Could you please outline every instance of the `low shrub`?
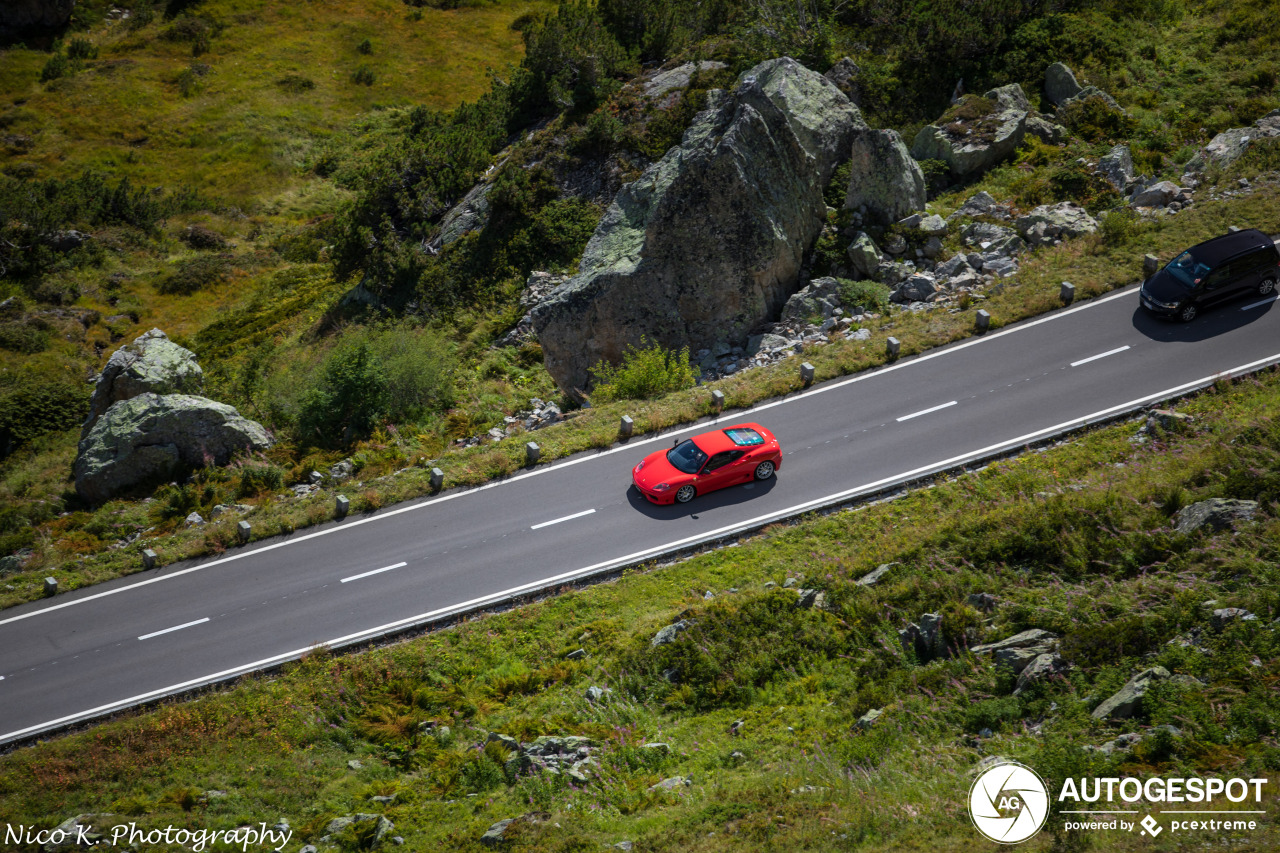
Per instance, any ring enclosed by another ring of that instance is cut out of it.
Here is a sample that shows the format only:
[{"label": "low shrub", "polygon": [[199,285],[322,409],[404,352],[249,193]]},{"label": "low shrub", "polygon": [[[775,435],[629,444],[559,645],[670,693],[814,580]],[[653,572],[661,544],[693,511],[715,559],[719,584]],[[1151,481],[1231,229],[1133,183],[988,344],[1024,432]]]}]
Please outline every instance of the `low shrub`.
[{"label": "low shrub", "polygon": [[14,352],[30,355],[44,351],[48,346],[48,337],[47,333],[26,323],[18,322],[1,322],[0,327],[0,348]]},{"label": "low shrub", "polygon": [[1062,123],[1076,135],[1091,143],[1110,141],[1128,140],[1137,130],[1139,122],[1122,110],[1112,107],[1103,97],[1095,95],[1070,104],[1062,110],[1061,117]]},{"label": "low shrub", "polygon": [[206,255],[181,260],[175,263],[172,268],[156,286],[160,293],[166,294],[189,295],[210,286],[220,284],[229,279],[232,269],[231,261],[223,257],[214,255]]},{"label": "low shrub", "polygon": [[869,280],[854,281],[848,280],[840,280],[840,300],[845,307],[862,306],[866,309],[879,312],[887,309],[891,292],[889,287],[881,283]]},{"label": "low shrub", "polygon": [[69,429],[83,423],[88,411],[88,395],[82,384],[77,384],[51,377],[24,373],[0,378],[0,458],[7,456],[19,446],[42,434]]},{"label": "low shrub", "polygon": [[262,462],[244,463],[239,468],[239,476],[236,488],[237,498],[255,497],[264,493],[272,493],[280,491],[284,485],[284,470],[278,466]]},{"label": "low shrub", "polygon": [[640,347],[628,346],[621,363],[615,366],[603,360],[590,370],[593,387],[591,398],[594,403],[604,403],[622,399],[649,399],[694,386],[700,373],[699,368],[690,365],[688,346],[678,351],[667,349],[656,343],[648,345],[642,336]]},{"label": "low shrub", "polygon": [[351,81],[358,85],[372,86],[376,79],[376,76],[372,69],[366,66],[361,66],[352,74]]}]

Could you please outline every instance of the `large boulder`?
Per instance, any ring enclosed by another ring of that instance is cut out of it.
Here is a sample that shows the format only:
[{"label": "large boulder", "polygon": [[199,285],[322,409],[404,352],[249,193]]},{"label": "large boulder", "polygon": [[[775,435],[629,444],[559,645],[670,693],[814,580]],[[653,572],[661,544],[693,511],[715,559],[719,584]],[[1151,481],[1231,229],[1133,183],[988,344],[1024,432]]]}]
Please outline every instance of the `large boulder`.
[{"label": "large boulder", "polygon": [[1131,718],[1141,707],[1143,699],[1153,685],[1170,678],[1171,674],[1163,666],[1154,666],[1143,671],[1131,679],[1115,694],[1096,707],[1091,714],[1095,719],[1102,720]]},{"label": "large boulder", "polygon": [[924,207],[926,199],[925,179],[918,163],[912,157],[896,131],[861,128],[854,133],[850,159],[851,173],[844,208],[856,210],[864,207],[871,220],[884,224],[893,223]]},{"label": "large boulder", "polygon": [[917,160],[940,160],[946,163],[953,178],[960,179],[981,174],[1012,155],[1025,136],[1027,119],[1032,109],[1025,94],[1016,83],[987,91],[983,98],[990,108],[971,116],[973,110],[982,106],[982,101],[964,100],[954,109],[956,116],[952,121],[946,116],[937,124],[927,125],[915,136],[910,153]]},{"label": "large boulder", "polygon": [[442,219],[437,234],[429,244],[430,250],[434,253],[451,244],[466,234],[483,229],[488,223],[490,211],[488,196],[492,188],[492,183],[481,183],[472,188],[461,201],[448,211]]},{"label": "large boulder", "polygon": [[1130,207],[1164,207],[1177,198],[1181,190],[1176,184],[1168,181],[1161,181],[1143,189],[1136,191],[1129,201]]},{"label": "large boulder", "polygon": [[1257,511],[1259,505],[1256,501],[1215,498],[1192,504],[1179,510],[1174,519],[1176,532],[1184,534],[1189,534],[1202,529],[1216,532],[1226,529],[1241,521],[1251,521]]},{"label": "large boulder", "polygon": [[589,388],[589,369],[601,360],[619,362],[628,346],[640,345],[642,338],[670,347],[704,348],[718,340],[745,339],[751,329],[777,314],[796,285],[804,254],[827,221],[823,191],[836,167],[848,153],[853,132],[865,125],[858,110],[831,82],[787,57],[759,64],[740,76],[732,93],[713,96],[710,107],[697,115],[680,143],[619,192],[585,249],[578,274],[533,311],[533,322],[550,373],[562,390],[575,395]]},{"label": "large boulder", "polygon": [[1261,139],[1280,137],[1280,110],[1274,110],[1258,120],[1253,127],[1228,129],[1218,134],[1187,163],[1186,172],[1199,173],[1211,165],[1225,167],[1239,159],[1249,148],[1254,141]]},{"label": "large boulder", "polygon": [[184,467],[200,467],[210,461],[225,465],[237,451],[268,449],[274,441],[260,424],[242,417],[233,407],[202,397],[178,394],[162,395],[147,393],[112,405],[81,441],[73,468],[76,492],[91,503],[100,503],[133,486],[167,477]]},{"label": "large boulder", "polygon": [[75,0],[5,0],[0,6],[0,40],[28,33],[33,33],[61,28],[68,23],[75,4]]},{"label": "large boulder", "polygon": [[1042,655],[1052,654],[1056,652],[1059,642],[1058,635],[1042,629],[1029,629],[994,643],[973,646],[970,650],[975,655],[990,653],[998,665],[1009,667],[1015,674],[1021,674],[1025,668]]},{"label": "large boulder", "polygon": [[99,418],[115,403],[133,398],[145,393],[162,394],[199,394],[203,387],[203,372],[192,352],[169,340],[163,331],[154,328],[112,354],[97,380],[91,397],[89,415],[82,428],[81,439],[85,438]]},{"label": "large boulder", "polygon": [[872,278],[880,264],[884,261],[884,256],[874,242],[865,232],[859,231],[847,250],[847,254],[856,276],[862,279]]},{"label": "large boulder", "polygon": [[785,304],[780,318],[781,322],[791,324],[803,324],[816,317],[824,319],[831,316],[836,308],[842,307],[839,293],[840,283],[836,278],[824,277],[814,280],[808,285],[791,296]]},{"label": "large boulder", "polygon": [[1131,152],[1128,146],[1123,144],[1115,146],[1105,155],[1098,160],[1097,169],[1119,193],[1124,193],[1135,177],[1134,168]]},{"label": "large boulder", "polygon": [[859,83],[860,69],[850,57],[844,57],[833,66],[824,76],[838,87],[854,105],[860,105],[861,92]]},{"label": "large boulder", "polygon": [[1015,226],[1019,234],[1033,247],[1044,245],[1052,245],[1064,239],[1069,239],[1096,232],[1099,226],[1097,221],[1083,208],[1071,201],[1065,201],[1054,205],[1040,205],[1016,220]]},{"label": "large boulder", "polygon": [[1047,68],[1045,78],[1045,93],[1049,101],[1056,106],[1062,104],[1079,94],[1083,88],[1077,81],[1073,73],[1068,66],[1060,62],[1055,62]]}]

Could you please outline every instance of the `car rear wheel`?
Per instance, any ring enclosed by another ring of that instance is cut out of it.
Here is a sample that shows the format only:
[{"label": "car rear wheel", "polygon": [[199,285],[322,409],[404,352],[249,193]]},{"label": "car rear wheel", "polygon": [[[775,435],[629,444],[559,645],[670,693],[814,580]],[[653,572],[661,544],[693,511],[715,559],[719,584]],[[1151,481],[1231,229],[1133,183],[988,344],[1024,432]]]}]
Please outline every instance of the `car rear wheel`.
[{"label": "car rear wheel", "polygon": [[1194,304],[1186,304],[1179,309],[1178,318],[1183,322],[1190,322],[1197,316],[1198,310]]},{"label": "car rear wheel", "polygon": [[678,503],[686,503],[696,496],[696,488],[690,484],[686,484],[678,489],[675,495],[675,501]]},{"label": "car rear wheel", "polygon": [[1275,290],[1276,282],[1274,278],[1265,278],[1258,284],[1258,294],[1264,296],[1270,295]]},{"label": "car rear wheel", "polygon": [[754,476],[756,480],[766,480],[773,476],[775,471],[775,464],[771,461],[765,461],[758,464],[755,469]]}]

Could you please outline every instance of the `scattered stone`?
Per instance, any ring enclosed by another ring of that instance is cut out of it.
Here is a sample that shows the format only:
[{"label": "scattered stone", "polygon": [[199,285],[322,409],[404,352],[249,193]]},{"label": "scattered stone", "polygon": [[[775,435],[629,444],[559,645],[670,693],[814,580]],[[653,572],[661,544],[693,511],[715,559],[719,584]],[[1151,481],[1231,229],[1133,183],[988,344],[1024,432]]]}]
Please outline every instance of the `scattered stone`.
[{"label": "scattered stone", "polygon": [[624,840],[613,845],[613,849],[626,852],[627,853],[633,849],[633,842],[628,840]]},{"label": "scattered stone", "polygon": [[995,199],[985,191],[980,191],[966,200],[959,208],[948,217],[948,221],[950,222],[962,217],[972,217],[986,215],[990,213],[996,204]]},{"label": "scattered stone", "polygon": [[995,596],[989,593],[974,593],[968,595],[965,602],[971,607],[984,612],[990,612],[994,610],[998,601]]},{"label": "scattered stone", "polygon": [[1168,181],[1163,181],[1140,190],[1134,193],[1129,202],[1130,207],[1136,208],[1143,207],[1165,207],[1179,195],[1179,186]]},{"label": "scattered stone", "polygon": [[1194,422],[1194,417],[1183,413],[1176,412],[1171,410],[1157,409],[1150,413],[1145,423],[1145,429],[1149,432],[1161,431],[1170,432],[1180,431]]},{"label": "scattered stone", "polygon": [[504,834],[507,829],[515,820],[515,818],[510,818],[496,822],[489,827],[479,840],[481,844],[487,847],[498,847],[505,842]]},{"label": "scattered stone", "polygon": [[813,589],[797,589],[798,597],[798,606],[802,609],[824,609],[825,605],[825,594],[819,590]]},{"label": "scattered stone", "polygon": [[363,768],[362,763],[358,760],[352,759],[347,762],[347,767],[352,770],[359,770]]},{"label": "scattered stone", "polygon": [[576,660],[585,658],[587,654],[584,648],[580,648],[570,652],[566,656],[566,660]]},{"label": "scattered stone", "polygon": [[1134,179],[1134,167],[1131,153],[1128,145],[1116,145],[1098,161],[1097,169],[1117,191],[1123,194]]},{"label": "scattered stone", "polygon": [[673,624],[666,626],[657,632],[651,642],[651,647],[655,647],[675,641],[679,634],[689,629],[693,624],[692,620],[681,619]]},{"label": "scattered stone", "polygon": [[799,579],[795,577],[789,577],[784,580],[783,587],[788,589],[797,586],[799,582]]},{"label": "scattered stone", "polygon": [[676,790],[683,787],[688,787],[693,783],[690,778],[682,776],[678,776],[665,779],[648,788],[651,791],[669,791]]},{"label": "scattered stone", "polygon": [[1065,239],[1070,239],[1096,232],[1099,226],[1097,221],[1082,207],[1071,201],[1065,201],[1054,205],[1041,205],[1016,220],[1015,226],[1019,234],[1033,247],[1044,245],[1053,245]]},{"label": "scattered stone", "polygon": [[1155,666],[1141,672],[1125,684],[1123,688],[1098,706],[1092,713],[1093,718],[1101,720],[1129,718],[1137,711],[1143,698],[1153,684],[1171,678],[1168,670],[1160,666]]},{"label": "scattered stone", "polygon": [[896,563],[890,563],[882,564],[856,581],[857,585],[869,587],[874,586],[889,573],[891,569],[902,564]]},{"label": "scattered stone", "polygon": [[844,205],[846,210],[865,210],[865,216],[881,224],[890,224],[924,207],[926,198],[924,176],[919,164],[912,156],[896,131],[890,130],[876,130],[864,127],[854,131],[850,162],[851,175]]},{"label": "scattered stone", "polygon": [[1202,529],[1208,529],[1215,532],[1223,530],[1239,522],[1251,521],[1258,508],[1257,501],[1214,498],[1192,504],[1178,511],[1174,518],[1176,532],[1184,534],[1189,534]]},{"label": "scattered stone", "polygon": [[676,89],[684,89],[689,86],[694,75],[698,73],[709,73],[727,68],[724,63],[715,61],[706,60],[699,62],[689,62],[668,70],[660,72],[652,77],[644,86],[644,94],[651,98],[659,98]]},{"label": "scattered stone", "polygon": [[613,691],[608,688],[602,688],[598,686],[589,686],[585,692],[585,696],[588,701],[597,704],[605,704],[608,700]]},{"label": "scattered stone", "polygon": [[840,308],[839,288],[840,284],[836,278],[823,277],[814,280],[788,299],[781,313],[780,322],[787,324],[802,324],[808,321],[810,317],[819,316],[825,318],[831,317],[836,309]]},{"label": "scattered stone", "polygon": [[394,829],[394,824],[383,815],[359,813],[335,818],[329,822],[325,829],[325,835],[330,837],[355,824],[370,823],[375,823],[371,837],[371,845],[376,847],[390,831]]},{"label": "scattered stone", "polygon": [[855,726],[860,730],[867,730],[873,727],[884,713],[884,709],[871,709],[856,721]]},{"label": "scattered stone", "polygon": [[1235,607],[1215,609],[1212,614],[1211,621],[1212,627],[1216,630],[1222,630],[1232,623],[1240,621],[1256,621],[1258,617],[1246,609]]},{"label": "scattered stone", "polygon": [[1043,680],[1059,675],[1066,671],[1068,667],[1064,660],[1056,653],[1045,653],[1037,656],[1023,668],[1018,677],[1014,692],[1016,696],[1032,685]]},{"label": "scattered stone", "polygon": [[1058,635],[1041,629],[1030,629],[995,643],[976,645],[969,650],[974,654],[992,653],[997,664],[1009,667],[1018,675],[1040,655],[1053,653],[1057,650],[1059,639]]},{"label": "scattered stone", "polygon": [[[1186,164],[1185,171],[1190,174],[1200,174],[1210,165],[1225,167],[1235,162],[1248,150],[1252,143],[1260,139],[1272,138],[1280,136],[1280,110],[1274,110],[1255,122],[1254,126],[1246,128],[1233,128],[1215,135],[1213,139]],[[1247,179],[1242,179],[1244,188],[1248,186]]]},{"label": "scattered stone", "polygon": [[203,526],[205,522],[202,516],[197,512],[193,510],[186,518],[184,523],[186,527]]}]

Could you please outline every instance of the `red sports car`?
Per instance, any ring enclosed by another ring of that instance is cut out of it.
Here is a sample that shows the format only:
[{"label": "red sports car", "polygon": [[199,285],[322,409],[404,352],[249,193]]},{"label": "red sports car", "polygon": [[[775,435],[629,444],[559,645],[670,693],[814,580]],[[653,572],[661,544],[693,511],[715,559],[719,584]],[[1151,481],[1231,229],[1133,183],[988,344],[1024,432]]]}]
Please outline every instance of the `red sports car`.
[{"label": "red sports car", "polygon": [[677,443],[670,449],[653,452],[633,468],[633,483],[646,498],[656,504],[685,503],[697,495],[747,481],[769,479],[780,466],[782,454],[778,440],[772,433],[756,423],[745,423],[701,434]]}]

